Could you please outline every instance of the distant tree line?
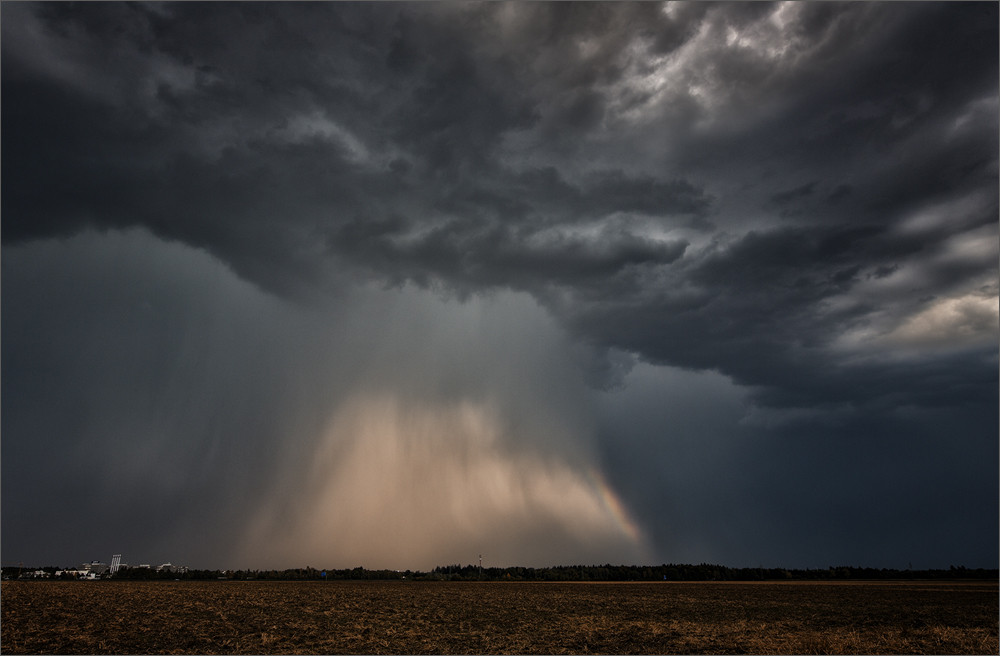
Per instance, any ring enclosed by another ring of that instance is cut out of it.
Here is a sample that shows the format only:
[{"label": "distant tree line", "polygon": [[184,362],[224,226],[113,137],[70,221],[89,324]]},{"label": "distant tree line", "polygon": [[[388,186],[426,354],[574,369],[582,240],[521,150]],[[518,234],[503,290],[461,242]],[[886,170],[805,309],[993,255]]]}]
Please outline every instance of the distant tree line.
[{"label": "distant tree line", "polygon": [[[469,565],[439,566],[428,572],[417,571],[373,570],[363,568],[319,570],[311,567],[279,570],[191,570],[183,572],[156,571],[152,568],[123,568],[113,575],[104,575],[103,580],[266,580],[278,581],[390,580],[517,581],[757,581],[832,580],[981,579],[997,579],[1000,575],[999,569],[971,569],[953,566],[948,569],[903,570],[850,567],[846,566],[821,569],[733,568],[717,565],[665,564],[657,566],[631,566],[606,564],[598,566],[560,566],[543,568],[515,567],[500,568]],[[18,566],[3,566],[3,578],[14,579],[26,571],[38,569],[53,573],[62,569],[57,567],[30,568]]]},{"label": "distant tree line", "polygon": [[949,570],[898,570],[849,567],[830,567],[826,569],[738,568],[707,564],[665,564],[658,566],[631,566],[606,564],[599,566],[561,566],[545,568],[510,567],[506,568],[479,568],[474,565],[438,567],[428,573],[418,573],[413,579],[551,581],[750,581],[777,580],[820,580],[931,579],[997,579],[1000,570],[972,569],[952,566]]},{"label": "distant tree line", "polygon": [[182,573],[159,572],[143,568],[129,568],[120,570],[111,578],[130,580],[287,580],[294,581],[317,580],[404,580],[411,573],[391,570],[370,570],[360,567],[339,570],[333,569],[323,570],[308,567],[280,570],[192,570]]}]

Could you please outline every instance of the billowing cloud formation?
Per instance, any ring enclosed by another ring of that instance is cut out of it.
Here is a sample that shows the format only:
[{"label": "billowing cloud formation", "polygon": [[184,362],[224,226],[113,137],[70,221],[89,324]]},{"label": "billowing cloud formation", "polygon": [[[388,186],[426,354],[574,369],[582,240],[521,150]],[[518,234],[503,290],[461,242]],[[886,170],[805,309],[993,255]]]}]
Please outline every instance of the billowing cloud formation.
[{"label": "billowing cloud formation", "polygon": [[[664,518],[665,489],[680,493],[655,470],[633,479],[648,452],[687,461],[675,429],[699,414],[681,407],[675,420],[643,407],[621,417],[607,396],[640,399],[661,386],[634,363],[670,371],[664,395],[716,374],[726,383],[710,389],[723,406],[739,397],[743,415],[699,433],[704,453],[723,440],[727,473],[744,462],[814,463],[823,449],[854,449],[823,478],[855,481],[797,496],[828,507],[856,508],[851,496],[897,464],[885,445],[913,428],[912,453],[942,463],[945,488],[961,466],[938,452],[939,442],[963,434],[953,452],[995,463],[998,315],[998,15],[990,3],[666,3],[7,4],[2,7],[4,333],[4,447],[35,433],[39,414],[79,435],[132,424],[132,434],[161,431],[144,451],[122,437],[121,462],[158,462],[174,435],[185,433],[198,450],[243,430],[286,462],[310,452],[331,412],[362,389],[387,394],[413,413],[435,408],[441,422],[465,402],[509,416],[548,414],[590,453],[587,464],[568,464],[569,445],[558,459],[576,476],[592,465],[604,471],[664,553],[685,542],[667,524],[700,538],[707,552],[731,539],[686,510]],[[70,250],[103,254],[110,244],[137,239],[157,253],[189,253],[156,275],[188,319],[141,323],[83,282],[101,276],[103,257],[82,257],[71,276],[35,279],[30,273],[56,240],[83,234]],[[948,498],[966,514],[948,529],[981,545],[984,524],[994,535],[981,553],[995,553],[997,505],[996,472],[983,470]],[[741,516],[786,536],[795,532],[767,510],[786,488],[739,474],[719,479],[719,499],[754,499]],[[101,419],[118,395],[71,391],[98,371],[125,397],[137,386],[166,391],[170,404]],[[498,358],[489,326],[467,322],[492,298],[517,307],[506,315],[511,347]],[[930,479],[905,479],[885,507],[915,521]],[[903,527],[871,521],[887,533],[867,557],[887,563]],[[193,283],[213,267],[234,274],[222,289]],[[68,343],[38,338],[64,332],[82,353],[116,354],[111,360],[80,360]],[[54,301],[39,299],[42,283],[79,318],[65,323]],[[560,353],[551,370],[513,352]],[[29,497],[5,472],[5,499]],[[501,431],[504,445],[532,442],[519,431]],[[65,370],[65,388],[32,372]],[[247,353],[261,354],[255,375],[243,375]],[[925,547],[930,559],[953,553],[943,542]],[[754,557],[749,548],[718,552],[733,561]],[[318,362],[337,363],[344,377],[326,376]],[[845,539],[830,554],[863,554]],[[240,327],[234,339],[209,336],[229,325]],[[238,471],[279,477],[263,464]],[[719,508],[706,491],[693,506]],[[776,449],[776,439],[816,446]],[[435,394],[413,400],[429,379]],[[164,499],[191,484],[182,476]],[[185,406],[201,408],[182,427]],[[212,457],[234,462],[220,445]],[[537,340],[523,326],[544,326]],[[846,509],[830,525],[845,526]]]},{"label": "billowing cloud formation", "polygon": [[[825,378],[827,345],[877,319],[876,332],[889,333],[917,312],[919,299],[996,293],[996,46],[990,5],[623,5],[289,6],[13,6],[7,10],[3,71],[9,97],[4,161],[17,162],[4,177],[4,242],[70,232],[82,225],[146,225],[158,234],[206,248],[263,288],[290,294],[331,267],[366,273],[378,279],[443,285],[462,293],[505,287],[529,291],[582,337],[666,364],[715,369],[780,395],[790,376],[815,378],[813,400],[831,390],[850,398],[849,384]],[[915,280],[905,293],[882,294],[876,308],[865,288],[886,276]],[[950,260],[944,251],[979,242],[978,255]],[[749,348],[766,357],[752,361],[742,356]]]}]

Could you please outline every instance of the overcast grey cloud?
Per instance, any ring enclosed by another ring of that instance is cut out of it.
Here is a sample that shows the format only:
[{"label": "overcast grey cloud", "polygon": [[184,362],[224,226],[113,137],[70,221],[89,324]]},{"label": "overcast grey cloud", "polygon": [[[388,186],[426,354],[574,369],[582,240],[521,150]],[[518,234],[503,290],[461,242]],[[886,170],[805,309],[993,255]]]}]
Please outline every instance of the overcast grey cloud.
[{"label": "overcast grey cloud", "polygon": [[[3,558],[73,561],[119,550],[206,566],[419,566],[468,561],[492,544],[497,564],[552,564],[589,560],[717,561],[732,565],[995,566],[998,543],[998,109],[998,16],[996,3],[3,3],[2,16]],[[414,547],[408,555],[383,546],[403,539]],[[396,518],[388,532],[371,522],[378,515]]]}]

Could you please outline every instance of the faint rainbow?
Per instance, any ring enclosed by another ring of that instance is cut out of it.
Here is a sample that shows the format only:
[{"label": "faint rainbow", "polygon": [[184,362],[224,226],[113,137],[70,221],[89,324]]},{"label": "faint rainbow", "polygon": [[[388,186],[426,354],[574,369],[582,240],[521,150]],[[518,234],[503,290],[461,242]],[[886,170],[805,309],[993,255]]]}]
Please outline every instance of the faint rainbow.
[{"label": "faint rainbow", "polygon": [[589,468],[588,475],[598,492],[605,507],[618,524],[624,534],[639,546],[642,541],[642,532],[614,491],[607,483],[599,471],[594,468]]}]

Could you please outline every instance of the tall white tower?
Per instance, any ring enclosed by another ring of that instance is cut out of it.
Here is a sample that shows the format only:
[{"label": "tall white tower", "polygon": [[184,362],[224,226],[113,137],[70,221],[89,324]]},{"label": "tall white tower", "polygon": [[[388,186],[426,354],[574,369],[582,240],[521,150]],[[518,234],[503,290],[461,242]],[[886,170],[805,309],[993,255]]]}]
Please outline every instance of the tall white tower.
[{"label": "tall white tower", "polygon": [[121,559],[121,554],[113,555],[110,568],[110,574],[114,574],[120,567]]}]

